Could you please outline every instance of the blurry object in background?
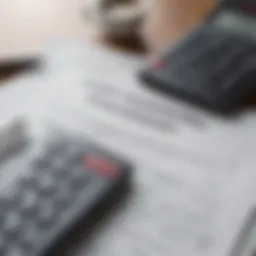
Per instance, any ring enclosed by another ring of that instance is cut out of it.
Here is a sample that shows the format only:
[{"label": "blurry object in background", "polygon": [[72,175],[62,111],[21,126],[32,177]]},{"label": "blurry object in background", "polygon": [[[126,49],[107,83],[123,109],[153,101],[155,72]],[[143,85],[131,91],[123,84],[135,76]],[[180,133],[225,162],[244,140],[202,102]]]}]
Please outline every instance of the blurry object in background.
[{"label": "blurry object in background", "polygon": [[[85,14],[80,12],[87,6],[90,6],[90,2],[95,0],[29,0],[2,0],[0,3],[0,61],[22,59],[37,55],[48,41],[54,37],[66,37],[83,39],[85,41],[98,41],[102,33],[98,29],[84,19]],[[141,38],[151,49],[158,50],[164,47],[179,36],[187,32],[187,28],[193,24],[197,24],[198,22],[212,6],[215,0],[145,0],[145,13],[141,16],[146,15],[146,22],[142,24],[144,28],[137,28],[143,31]],[[129,48],[138,45],[133,40]],[[114,46],[122,47],[122,45],[115,41]]]},{"label": "blurry object in background", "polygon": [[140,37],[134,35],[126,38],[116,38],[118,37],[108,35],[108,36],[105,35],[102,39],[103,43],[109,47],[114,49],[117,50],[121,50],[130,53],[135,53],[141,55],[145,55],[145,53],[147,53],[149,49],[147,47],[143,39]]},{"label": "blurry object in background", "polygon": [[222,114],[232,114],[241,110],[241,103],[248,94],[253,93],[255,89],[256,73],[256,67],[255,63],[256,55],[256,42],[255,38],[256,24],[256,19],[251,17],[251,11],[247,13],[244,9],[239,9],[240,6],[232,6],[220,5],[218,9],[212,13],[202,26],[186,37],[179,42],[160,58],[165,64],[158,68],[149,67],[147,71],[143,72],[142,77],[151,88],[183,98]]},{"label": "blurry object in background", "polygon": [[128,38],[135,35],[138,36],[139,29],[144,17],[146,9],[145,0],[92,0],[87,6],[85,11],[86,17],[100,26],[106,35],[113,37],[122,38]]},{"label": "blurry object in background", "polygon": [[219,2],[215,0],[151,0],[148,7],[146,16],[143,28],[141,32],[145,41],[148,45],[151,51],[160,51],[164,49],[174,42],[179,38],[188,32],[200,23]]},{"label": "blurry object in background", "polygon": [[47,42],[53,38],[63,37],[69,37],[74,39],[93,40],[97,37],[97,32],[92,29],[86,24],[81,16],[81,9],[88,0],[18,0],[0,0],[0,62],[3,63],[7,61],[18,62],[25,59],[32,58],[38,55]]},{"label": "blurry object in background", "polygon": [[16,59],[15,61],[9,60],[10,61],[6,60],[5,61],[0,63],[0,83],[7,80],[15,75],[19,75],[23,73],[31,71],[38,67],[39,63],[40,63],[39,58],[25,58],[23,59]]}]

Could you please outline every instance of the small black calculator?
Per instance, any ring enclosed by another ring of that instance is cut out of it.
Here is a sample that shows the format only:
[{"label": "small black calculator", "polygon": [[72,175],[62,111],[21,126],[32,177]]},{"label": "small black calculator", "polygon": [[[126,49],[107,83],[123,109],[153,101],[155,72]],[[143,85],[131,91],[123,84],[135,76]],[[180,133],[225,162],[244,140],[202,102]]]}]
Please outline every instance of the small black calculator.
[{"label": "small black calculator", "polygon": [[[115,205],[129,190],[131,179],[131,164],[83,136],[71,131],[67,132],[61,129],[46,129],[44,135],[33,139],[25,133],[24,126],[16,122],[6,127],[4,133],[16,139],[5,143],[4,148],[8,147],[17,150],[9,150],[1,161],[0,170],[1,179],[0,188],[0,256],[39,256],[54,255],[53,251],[57,250],[63,239],[73,235],[72,230],[83,222],[86,226],[90,226],[94,216],[109,209],[110,205]],[[19,144],[19,147],[14,146]]]},{"label": "small black calculator", "polygon": [[177,96],[221,113],[229,113],[237,110],[243,100],[247,95],[255,92],[256,84],[256,1],[234,1],[230,0],[222,3],[203,24],[190,34],[178,42],[175,46],[168,50],[161,56],[152,62],[140,75],[146,86],[165,93]]}]

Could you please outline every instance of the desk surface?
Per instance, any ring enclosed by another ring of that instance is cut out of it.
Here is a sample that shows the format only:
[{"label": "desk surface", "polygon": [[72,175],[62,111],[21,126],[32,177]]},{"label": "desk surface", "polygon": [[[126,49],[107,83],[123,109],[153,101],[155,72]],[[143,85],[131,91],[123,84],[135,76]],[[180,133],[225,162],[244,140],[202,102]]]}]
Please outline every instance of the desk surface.
[{"label": "desk surface", "polygon": [[[0,29],[2,36],[0,38],[0,61],[8,61],[20,59],[36,54],[51,37],[58,36],[69,36],[85,40],[98,38],[98,32],[88,26],[83,19],[81,9],[84,5],[86,0],[0,0]],[[147,42],[152,48],[157,50],[164,47],[196,25],[214,6],[213,0],[154,0],[151,12],[148,17],[143,30],[143,33]]]},{"label": "desk surface", "polygon": [[[0,41],[0,62],[21,59],[38,53],[45,43],[52,38],[58,36],[68,36],[85,40],[90,40],[98,37],[99,32],[87,25],[83,15],[83,9],[86,5],[87,0],[14,0],[0,0],[0,30],[1,34]],[[214,6],[215,0],[153,0],[149,14],[142,32],[148,44],[155,49],[163,48],[173,40],[197,24]]]}]

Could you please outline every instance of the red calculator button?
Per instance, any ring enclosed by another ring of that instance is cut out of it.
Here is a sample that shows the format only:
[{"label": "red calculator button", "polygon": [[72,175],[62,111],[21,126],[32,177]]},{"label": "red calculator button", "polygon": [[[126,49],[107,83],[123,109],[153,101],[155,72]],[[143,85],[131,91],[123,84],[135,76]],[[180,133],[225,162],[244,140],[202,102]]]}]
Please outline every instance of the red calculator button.
[{"label": "red calculator button", "polygon": [[160,60],[156,60],[156,61],[152,63],[151,68],[151,69],[156,71],[159,70],[160,70],[165,67],[165,63],[164,60],[158,59]]},{"label": "red calculator button", "polygon": [[101,155],[95,154],[87,154],[84,158],[84,163],[86,168],[92,170],[96,171],[105,176],[109,178],[113,178],[117,177],[119,173],[119,169],[117,165],[113,162],[105,157]]}]

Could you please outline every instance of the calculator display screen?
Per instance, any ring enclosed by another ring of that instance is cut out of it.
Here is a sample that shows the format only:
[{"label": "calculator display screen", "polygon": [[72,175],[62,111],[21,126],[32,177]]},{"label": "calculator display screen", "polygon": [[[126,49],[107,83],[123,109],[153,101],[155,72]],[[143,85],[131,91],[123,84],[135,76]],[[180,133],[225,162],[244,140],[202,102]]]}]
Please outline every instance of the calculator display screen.
[{"label": "calculator display screen", "polygon": [[250,36],[256,39],[256,20],[251,17],[241,13],[236,12],[231,10],[229,11],[226,10],[221,12],[216,16],[214,21],[214,25],[219,28],[229,30],[227,31],[233,32],[238,34]]}]

